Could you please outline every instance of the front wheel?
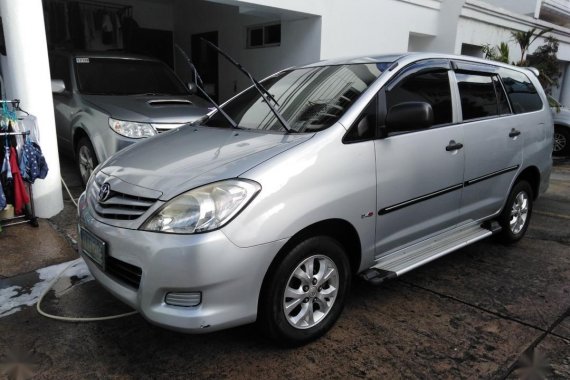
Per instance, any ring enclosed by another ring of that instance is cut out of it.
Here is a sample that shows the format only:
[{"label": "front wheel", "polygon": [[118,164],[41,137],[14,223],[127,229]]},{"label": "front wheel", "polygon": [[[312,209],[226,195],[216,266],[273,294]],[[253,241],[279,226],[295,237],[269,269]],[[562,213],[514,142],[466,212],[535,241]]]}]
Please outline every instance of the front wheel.
[{"label": "front wheel", "polygon": [[287,345],[298,345],[306,343],[319,337],[329,330],[338,318],[343,308],[346,295],[350,285],[350,267],[345,250],[336,240],[326,236],[319,236],[306,239],[292,248],[273,270],[266,282],[260,299],[259,316],[259,321],[264,331],[272,338],[280,343]]},{"label": "front wheel", "polygon": [[98,165],[98,161],[93,147],[90,141],[87,137],[82,137],[77,144],[76,149],[76,160],[78,167],[79,173],[83,184],[85,187],[89,179],[96,166]]},{"label": "front wheel", "polygon": [[529,183],[525,180],[521,180],[515,184],[510,193],[504,209],[499,218],[499,222],[502,227],[501,237],[504,242],[509,244],[519,241],[525,234],[530,222],[533,204],[533,190]]}]

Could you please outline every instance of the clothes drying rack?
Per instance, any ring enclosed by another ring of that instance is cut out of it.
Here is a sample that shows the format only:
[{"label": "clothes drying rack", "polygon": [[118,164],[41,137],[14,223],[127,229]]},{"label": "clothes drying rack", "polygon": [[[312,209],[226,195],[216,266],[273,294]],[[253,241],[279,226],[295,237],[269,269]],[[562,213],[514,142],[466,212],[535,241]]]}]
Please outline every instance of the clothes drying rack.
[{"label": "clothes drying rack", "polygon": [[[30,200],[30,207],[28,211],[27,207],[23,215],[19,215],[6,218],[0,218],[0,226],[3,227],[26,223],[30,223],[33,227],[38,227],[39,225],[37,218],[35,215],[35,211],[32,188],[31,184],[26,182],[26,185]],[[26,136],[30,135],[30,131],[24,131],[22,132],[0,132],[0,137],[15,136]],[[16,110],[20,110],[19,105],[21,100],[17,99],[12,100],[0,100],[0,104],[5,103],[12,104]]]}]

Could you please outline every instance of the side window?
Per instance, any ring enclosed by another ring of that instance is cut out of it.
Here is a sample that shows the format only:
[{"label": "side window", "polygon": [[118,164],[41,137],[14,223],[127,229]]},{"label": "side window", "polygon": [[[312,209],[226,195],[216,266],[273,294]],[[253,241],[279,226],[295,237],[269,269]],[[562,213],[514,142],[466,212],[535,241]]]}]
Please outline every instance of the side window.
[{"label": "side window", "polygon": [[69,69],[69,61],[67,57],[58,55],[54,55],[50,57],[50,65],[51,79],[60,79],[64,81],[67,90],[71,90],[70,74]]},{"label": "side window", "polygon": [[387,110],[398,104],[406,102],[426,102],[432,106],[434,117],[434,125],[452,124],[452,104],[449,78],[447,71],[442,71],[422,73],[405,78],[400,82],[396,86],[386,93],[386,102]]},{"label": "side window", "polygon": [[542,101],[530,79],[523,73],[513,70],[502,68],[500,68],[499,73],[512,106],[513,112],[517,114],[536,111],[541,109],[543,105]]},{"label": "side window", "polygon": [[495,90],[498,98],[499,110],[499,115],[503,115],[510,114],[512,113],[507,99],[507,96],[504,89],[502,84],[498,76],[493,76],[493,81],[495,86]]},{"label": "side window", "polygon": [[461,73],[456,73],[461,104],[463,119],[465,121],[496,116],[510,112],[509,107],[500,84],[497,77],[490,75],[485,75]]}]

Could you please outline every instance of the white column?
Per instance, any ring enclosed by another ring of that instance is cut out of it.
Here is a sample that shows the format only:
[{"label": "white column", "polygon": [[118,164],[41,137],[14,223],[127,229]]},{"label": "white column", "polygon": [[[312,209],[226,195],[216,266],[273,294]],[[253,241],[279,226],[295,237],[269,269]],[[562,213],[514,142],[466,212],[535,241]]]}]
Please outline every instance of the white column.
[{"label": "white column", "polygon": [[60,171],[51,86],[48,56],[42,4],[42,0],[0,0],[0,13],[3,24],[7,55],[2,61],[3,65],[2,70],[7,89],[8,98],[17,98],[21,100],[21,107],[37,117],[40,134],[40,144],[49,168],[49,173],[45,179],[36,181],[33,188],[36,215],[43,218],[52,217],[63,209],[63,203],[60,179]]},{"label": "white column", "polygon": [[457,40],[457,30],[461,12],[466,0],[442,0],[438,18],[438,25],[437,36],[430,43],[428,47],[430,51],[441,53],[456,54],[461,54],[461,44]]},{"label": "white column", "polygon": [[534,13],[534,17],[535,19],[539,19],[540,17],[540,13],[542,5],[542,0],[536,0],[535,10]]}]

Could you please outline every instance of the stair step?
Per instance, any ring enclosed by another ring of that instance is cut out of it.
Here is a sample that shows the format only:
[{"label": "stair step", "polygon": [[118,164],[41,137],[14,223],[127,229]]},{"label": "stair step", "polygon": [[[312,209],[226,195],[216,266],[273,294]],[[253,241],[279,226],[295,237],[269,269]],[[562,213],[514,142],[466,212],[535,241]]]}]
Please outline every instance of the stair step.
[{"label": "stair step", "polygon": [[[491,235],[498,230],[485,228],[480,226],[474,226],[435,237],[426,242],[419,243],[415,245],[392,253],[377,260],[376,265],[369,269],[377,269],[384,272],[393,273],[398,276],[445,255]],[[374,277],[369,274],[368,277]]]}]

